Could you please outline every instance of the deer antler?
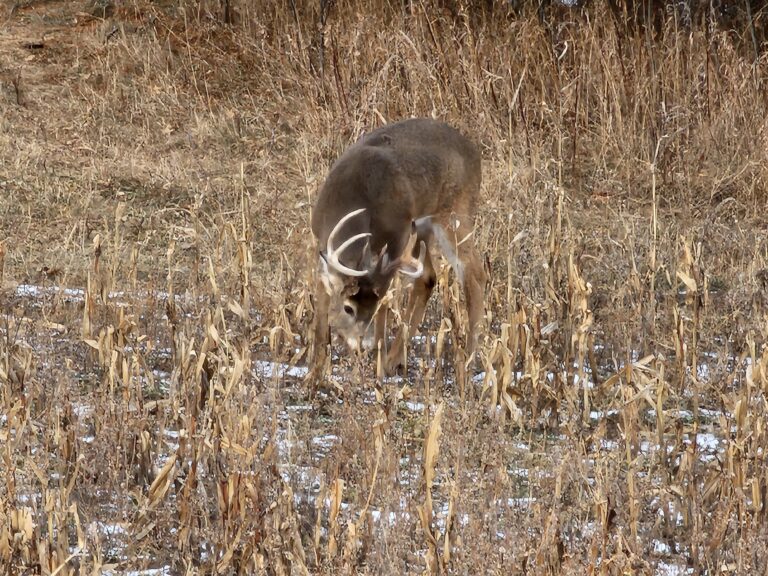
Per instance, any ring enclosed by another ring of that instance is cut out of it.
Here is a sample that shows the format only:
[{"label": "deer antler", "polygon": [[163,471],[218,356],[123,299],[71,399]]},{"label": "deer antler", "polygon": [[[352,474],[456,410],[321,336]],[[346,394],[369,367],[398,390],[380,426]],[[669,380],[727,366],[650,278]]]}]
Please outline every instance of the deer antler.
[{"label": "deer antler", "polygon": [[349,276],[358,277],[366,276],[369,272],[368,270],[357,270],[343,265],[339,260],[342,253],[351,245],[358,240],[371,236],[371,233],[363,233],[355,235],[347,239],[337,249],[333,244],[337,234],[345,223],[352,218],[364,212],[366,208],[361,208],[347,214],[339,220],[329,235],[327,241],[327,263],[338,272]]},{"label": "deer antler", "polygon": [[[423,240],[420,242],[418,259],[413,257],[412,253],[417,238],[416,234],[412,234],[406,247],[402,255],[395,262],[399,262],[398,269],[399,273],[414,279],[421,277],[424,270],[424,262],[426,254],[426,245]],[[406,269],[406,266],[414,266],[411,270]]]},{"label": "deer antler", "polygon": [[[382,250],[381,261],[381,270],[386,273],[396,270],[400,273],[411,278],[418,278],[422,276],[424,269],[424,262],[426,255],[426,245],[423,239],[420,243],[418,259],[414,258],[412,254],[417,239],[417,235],[414,230],[410,236],[408,242],[401,255],[390,263],[386,252],[386,247]],[[413,267],[409,271],[408,267]]]}]

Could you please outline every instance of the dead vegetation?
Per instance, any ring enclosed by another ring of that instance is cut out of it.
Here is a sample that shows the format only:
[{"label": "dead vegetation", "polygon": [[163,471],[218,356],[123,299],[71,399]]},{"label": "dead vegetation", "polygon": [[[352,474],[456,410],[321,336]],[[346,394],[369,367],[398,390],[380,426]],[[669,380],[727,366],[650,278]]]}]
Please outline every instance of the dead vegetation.
[{"label": "dead vegetation", "polygon": [[[768,387],[768,222],[765,215],[768,150],[764,8],[752,1],[750,19],[661,12],[652,25],[610,8],[636,3],[592,2],[584,9],[453,2],[262,2],[258,0],[96,2],[20,1],[0,13],[0,564],[5,574],[121,573],[157,567],[170,574],[508,573],[513,574],[756,574],[766,572],[766,394]],[[341,358],[319,391],[301,381],[311,322],[314,255],[308,226],[311,203],[331,161],[366,129],[410,115],[435,116],[458,126],[481,144],[484,160],[483,203],[476,235],[491,272],[486,301],[486,331],[474,364],[449,328],[464,321],[458,285],[444,266],[420,336],[412,343],[407,377],[377,385],[374,359]]]}]

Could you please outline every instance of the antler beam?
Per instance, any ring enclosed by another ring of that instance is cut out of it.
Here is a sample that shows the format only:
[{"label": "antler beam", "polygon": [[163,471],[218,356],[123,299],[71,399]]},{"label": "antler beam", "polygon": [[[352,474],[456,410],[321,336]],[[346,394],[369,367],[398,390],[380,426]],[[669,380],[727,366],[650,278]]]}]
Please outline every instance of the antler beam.
[{"label": "antler beam", "polygon": [[340,273],[355,277],[359,277],[366,276],[370,270],[357,270],[344,265],[338,260],[346,249],[358,240],[371,236],[371,233],[363,233],[352,236],[343,242],[338,248],[334,247],[334,243],[336,236],[345,223],[354,217],[365,212],[366,208],[361,208],[347,214],[339,220],[329,235],[327,241],[327,262],[333,269]]}]

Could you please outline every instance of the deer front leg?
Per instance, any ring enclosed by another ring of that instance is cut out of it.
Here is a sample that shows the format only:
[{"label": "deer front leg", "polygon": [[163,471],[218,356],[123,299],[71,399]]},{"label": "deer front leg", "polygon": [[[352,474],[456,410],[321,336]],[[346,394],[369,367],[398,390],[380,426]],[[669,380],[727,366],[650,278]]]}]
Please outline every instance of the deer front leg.
[{"label": "deer front leg", "polygon": [[314,326],[313,335],[313,339],[310,346],[309,365],[309,371],[307,375],[307,380],[314,382],[320,377],[325,369],[328,357],[328,348],[330,344],[330,337],[328,317],[330,302],[330,298],[322,281],[318,280],[315,290],[314,317],[313,322]]},{"label": "deer front leg", "polygon": [[402,367],[406,367],[406,347],[422,322],[427,304],[436,283],[436,273],[427,250],[424,260],[424,270],[422,276],[415,280],[408,302],[405,318],[405,323],[399,330],[393,345],[388,354],[385,368],[387,375],[393,375]]},{"label": "deer front leg", "polygon": [[374,331],[373,350],[377,364],[380,356],[382,360],[385,373],[386,371],[387,354],[388,346],[387,348],[386,328],[389,309],[388,305],[382,304],[377,311],[374,318]]}]

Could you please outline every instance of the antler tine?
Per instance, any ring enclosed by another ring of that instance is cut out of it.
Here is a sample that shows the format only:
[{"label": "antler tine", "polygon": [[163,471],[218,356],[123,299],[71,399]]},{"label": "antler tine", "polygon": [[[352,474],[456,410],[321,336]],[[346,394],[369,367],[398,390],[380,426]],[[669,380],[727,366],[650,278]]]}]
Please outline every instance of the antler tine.
[{"label": "antler tine", "polygon": [[[401,266],[398,271],[404,275],[415,279],[422,276],[424,269],[424,262],[426,255],[426,245],[423,239],[420,243],[418,260],[416,261],[414,270],[406,270]],[[410,240],[406,249],[409,253],[410,252],[415,241],[412,242]],[[401,263],[407,260],[412,262],[412,256],[410,256],[400,258]],[[415,238],[414,234],[411,238]]]},{"label": "antler tine", "polygon": [[352,218],[364,212],[366,208],[361,208],[347,214],[338,221],[329,235],[327,241],[327,261],[334,269],[343,274],[355,277],[361,277],[368,274],[368,270],[357,270],[343,265],[339,260],[342,253],[357,240],[371,236],[371,233],[363,233],[352,236],[346,240],[337,249],[333,245],[336,236],[345,223]]},{"label": "antler tine", "polygon": [[[386,245],[382,251],[379,258],[379,268],[383,273],[388,274],[396,271],[405,276],[416,279],[422,276],[424,271],[424,263],[426,256],[426,244],[424,240],[420,240],[419,254],[418,259],[413,257],[412,252],[415,246],[418,237],[414,230],[410,236],[408,241],[400,256],[390,262],[388,254],[386,254]],[[405,266],[412,266],[414,269],[408,270]]]},{"label": "antler tine", "polygon": [[368,274],[368,270],[357,270],[343,265],[339,260],[340,255],[353,243],[359,239],[371,236],[371,233],[361,233],[347,239],[338,249],[331,251],[329,242],[328,263],[338,271],[349,276],[360,277],[364,276]]}]

